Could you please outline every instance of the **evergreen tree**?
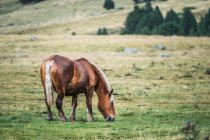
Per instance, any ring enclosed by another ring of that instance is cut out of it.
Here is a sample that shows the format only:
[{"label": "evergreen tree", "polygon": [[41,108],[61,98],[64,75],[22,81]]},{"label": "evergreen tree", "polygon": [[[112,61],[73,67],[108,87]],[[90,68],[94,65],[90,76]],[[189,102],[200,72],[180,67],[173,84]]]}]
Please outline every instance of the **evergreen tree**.
[{"label": "evergreen tree", "polygon": [[163,35],[181,35],[183,31],[182,30],[180,19],[179,19],[177,14],[175,14],[177,13],[172,10],[174,9],[171,9],[171,10],[167,12],[165,19],[163,23],[163,24],[160,25],[159,29],[159,33]]},{"label": "evergreen tree", "polygon": [[163,17],[161,12],[158,6],[156,6],[155,10],[151,9],[149,13],[145,13],[142,18],[139,22],[137,26],[136,33],[140,34],[144,34],[146,30],[147,35],[148,34],[158,34],[158,31],[159,27],[163,22]]},{"label": "evergreen tree", "polygon": [[174,21],[170,21],[163,23],[160,27],[159,32],[160,34],[165,35],[179,35],[181,31],[181,26],[177,23]]},{"label": "evergreen tree", "polygon": [[108,35],[108,32],[106,28],[99,28],[97,32],[97,35]]},{"label": "evergreen tree", "polygon": [[100,27],[97,32],[97,35],[102,35],[102,29]]},{"label": "evergreen tree", "polygon": [[146,29],[147,33],[148,34],[154,33],[153,32],[153,31],[156,27],[157,29],[159,25],[159,21],[158,16],[155,12],[150,12],[152,13],[149,13],[144,16],[143,16],[142,20],[140,20],[137,26],[137,28],[136,33],[140,34],[144,34]]},{"label": "evergreen tree", "polygon": [[192,13],[189,9],[185,9],[184,11],[183,18],[183,29],[184,35],[195,35],[197,31],[197,23],[195,19],[195,18]]},{"label": "evergreen tree", "polygon": [[37,2],[45,1],[43,0],[18,0],[23,4],[28,4],[34,2],[38,3]]},{"label": "evergreen tree", "polygon": [[108,35],[108,32],[106,28],[103,28],[102,31],[103,36],[104,35]]},{"label": "evergreen tree", "polygon": [[178,25],[180,22],[178,16],[176,13],[177,12],[172,11],[174,10],[172,9],[169,11],[168,11],[165,18],[165,22],[170,22],[168,21],[172,22],[176,22]]},{"label": "evergreen tree", "polygon": [[125,31],[123,31],[127,34],[132,34],[136,32],[137,25],[138,23],[142,18],[144,14],[144,10],[139,8],[136,4],[134,7],[134,11],[130,12],[126,19],[125,26]]},{"label": "evergreen tree", "polygon": [[203,16],[205,17],[201,17],[200,24],[199,22],[198,29],[198,34],[202,36],[204,35],[209,36],[210,36],[210,9],[209,7],[208,13]]},{"label": "evergreen tree", "polygon": [[114,4],[113,0],[105,0],[103,7],[107,10],[114,9],[115,8],[115,4]]},{"label": "evergreen tree", "polygon": [[156,6],[154,12],[156,16],[156,20],[157,19],[155,24],[157,25],[155,26],[158,26],[162,24],[164,20],[163,16],[158,6]]},{"label": "evergreen tree", "polygon": [[145,13],[149,13],[153,11],[152,5],[151,5],[150,1],[148,1],[145,6]]}]

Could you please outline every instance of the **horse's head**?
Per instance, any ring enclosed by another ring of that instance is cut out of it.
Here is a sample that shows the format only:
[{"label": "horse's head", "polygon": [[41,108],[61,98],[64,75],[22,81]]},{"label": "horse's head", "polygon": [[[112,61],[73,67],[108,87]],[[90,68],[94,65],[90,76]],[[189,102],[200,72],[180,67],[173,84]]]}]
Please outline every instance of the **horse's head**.
[{"label": "horse's head", "polygon": [[114,121],[115,117],[115,112],[114,101],[113,90],[110,91],[110,92],[106,94],[100,95],[101,97],[99,99],[98,108],[103,115],[106,121]]}]

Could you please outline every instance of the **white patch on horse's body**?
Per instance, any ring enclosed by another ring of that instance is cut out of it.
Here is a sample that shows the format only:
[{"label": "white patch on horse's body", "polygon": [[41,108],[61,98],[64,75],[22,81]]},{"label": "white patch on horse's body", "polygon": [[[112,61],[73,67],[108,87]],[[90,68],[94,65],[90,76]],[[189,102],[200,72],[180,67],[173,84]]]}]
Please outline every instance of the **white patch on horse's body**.
[{"label": "white patch on horse's body", "polygon": [[52,91],[53,93],[52,88],[52,82],[50,74],[50,69],[51,65],[55,62],[53,60],[49,60],[51,61],[48,61],[45,68],[46,68],[45,71],[46,72],[45,75],[46,73],[45,84],[46,93],[47,101],[48,105],[52,105],[53,101],[51,100],[53,100],[52,95]]}]

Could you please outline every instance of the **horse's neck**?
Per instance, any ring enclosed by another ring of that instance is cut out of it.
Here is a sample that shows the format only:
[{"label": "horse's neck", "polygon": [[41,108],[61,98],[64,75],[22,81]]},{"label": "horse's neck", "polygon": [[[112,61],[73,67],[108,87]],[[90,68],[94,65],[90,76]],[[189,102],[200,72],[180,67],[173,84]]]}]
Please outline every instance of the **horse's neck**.
[{"label": "horse's neck", "polygon": [[109,92],[107,87],[108,87],[105,82],[100,78],[102,77],[98,78],[98,82],[97,85],[98,85],[95,89],[96,92],[100,99],[101,95],[107,94]]}]

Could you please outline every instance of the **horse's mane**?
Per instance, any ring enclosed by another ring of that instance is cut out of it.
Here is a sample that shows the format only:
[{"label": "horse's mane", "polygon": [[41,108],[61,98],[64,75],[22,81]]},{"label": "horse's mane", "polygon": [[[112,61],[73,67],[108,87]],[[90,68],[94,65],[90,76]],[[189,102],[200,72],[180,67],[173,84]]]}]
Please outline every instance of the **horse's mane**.
[{"label": "horse's mane", "polygon": [[103,82],[105,87],[108,92],[110,92],[111,88],[110,90],[109,82],[106,76],[102,70],[97,66],[90,61],[86,59],[83,59],[86,61],[90,63],[93,67],[98,76],[100,77]]}]

